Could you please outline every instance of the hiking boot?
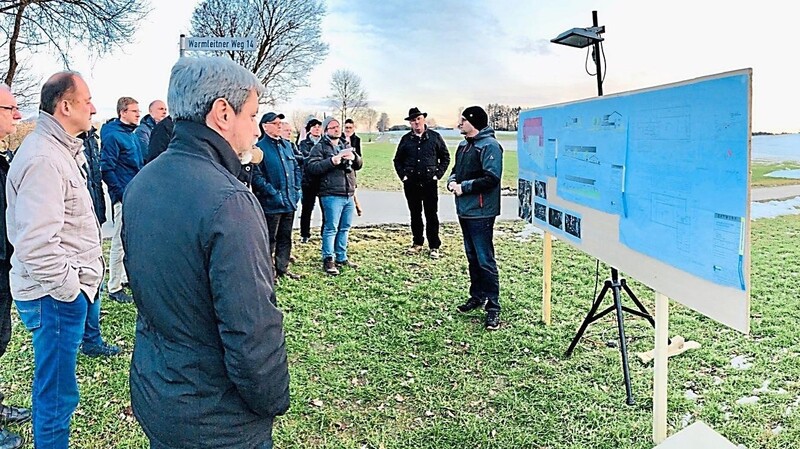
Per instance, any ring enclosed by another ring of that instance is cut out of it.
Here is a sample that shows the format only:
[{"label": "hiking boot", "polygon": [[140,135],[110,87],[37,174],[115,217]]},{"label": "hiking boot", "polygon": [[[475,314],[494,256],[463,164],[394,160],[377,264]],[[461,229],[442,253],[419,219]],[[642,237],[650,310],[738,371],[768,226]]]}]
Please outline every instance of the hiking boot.
[{"label": "hiking boot", "polygon": [[21,424],[30,421],[32,416],[30,410],[25,408],[11,406],[0,404],[0,424]]},{"label": "hiking boot", "polygon": [[133,301],[132,296],[127,294],[124,289],[116,292],[108,292],[108,298],[115,301],[119,303],[132,303]]},{"label": "hiking boot", "polygon": [[434,260],[439,259],[441,256],[440,252],[438,248],[432,248],[429,253],[430,258]]},{"label": "hiking boot", "polygon": [[359,265],[348,260],[343,260],[345,261],[339,261],[335,262],[336,266],[339,267],[348,267],[354,269],[358,269]]},{"label": "hiking boot", "polygon": [[23,446],[23,442],[22,438],[18,435],[7,430],[0,428],[0,449],[18,449]]},{"label": "hiking boot", "polygon": [[118,346],[114,345],[110,345],[104,342],[100,344],[81,344],[81,353],[89,357],[111,357],[119,354],[120,350]]},{"label": "hiking boot", "polygon": [[467,302],[457,307],[457,310],[462,313],[467,313],[473,310],[484,307],[486,300],[477,298],[471,297]]},{"label": "hiking boot", "polygon": [[329,275],[334,276],[339,275],[339,270],[336,264],[333,259],[334,258],[328,258],[324,260],[323,265],[323,270]]},{"label": "hiking boot", "polygon": [[500,311],[492,310],[487,312],[485,323],[485,330],[496,330],[500,328]]},{"label": "hiking boot", "polygon": [[414,244],[409,248],[408,252],[411,254],[417,254],[423,251],[424,249],[423,245]]}]

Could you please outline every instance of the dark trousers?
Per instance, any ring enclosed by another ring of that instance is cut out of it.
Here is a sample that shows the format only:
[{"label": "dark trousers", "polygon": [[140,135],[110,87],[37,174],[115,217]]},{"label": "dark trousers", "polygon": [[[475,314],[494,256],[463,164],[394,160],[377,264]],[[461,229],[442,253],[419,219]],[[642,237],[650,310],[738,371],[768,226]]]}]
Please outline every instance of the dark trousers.
[{"label": "dark trousers", "polygon": [[[0,357],[5,353],[11,337],[12,324],[11,319],[11,308],[13,300],[11,296],[9,280],[10,263],[7,261],[0,261]],[[2,403],[2,397],[0,394],[0,403]]]},{"label": "dark trousers", "polygon": [[[432,180],[421,182],[417,182],[409,180],[403,183],[404,191],[410,214],[410,219],[414,245],[422,245],[424,242],[423,231],[427,237],[430,249],[437,249],[442,245],[439,236],[438,201],[438,192],[437,183]],[[422,218],[423,210],[425,215],[426,229]]]},{"label": "dark trousers", "polygon": [[487,300],[486,311],[500,311],[499,294],[499,279],[493,243],[493,230],[495,217],[483,218],[465,218],[459,217],[459,221],[462,231],[466,256],[469,264],[470,286],[470,297]]},{"label": "dark trousers", "polygon": [[269,234],[270,248],[270,253],[274,256],[276,275],[283,275],[288,269],[289,261],[292,245],[292,229],[295,213],[294,212],[275,214],[265,214]]},{"label": "dark trousers", "polygon": [[[310,230],[312,214],[317,201],[318,189],[316,186],[310,186],[303,184],[302,189],[301,215],[300,220],[300,236],[303,237],[310,238],[311,235]],[[324,212],[323,214],[323,222],[324,220]],[[321,205],[319,210],[322,210]]]}]

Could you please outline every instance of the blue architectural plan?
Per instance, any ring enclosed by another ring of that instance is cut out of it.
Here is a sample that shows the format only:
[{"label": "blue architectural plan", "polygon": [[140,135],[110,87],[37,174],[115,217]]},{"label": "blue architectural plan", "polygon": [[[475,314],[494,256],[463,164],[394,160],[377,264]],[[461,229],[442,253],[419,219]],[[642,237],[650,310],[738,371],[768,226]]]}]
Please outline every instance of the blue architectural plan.
[{"label": "blue architectural plan", "polygon": [[[744,256],[749,187],[750,73],[739,73],[608,97],[523,111],[520,116],[518,143],[520,178],[531,183],[532,206],[528,210],[529,220],[546,230],[564,233],[565,217],[551,216],[551,210],[559,211],[550,198],[537,197],[535,183],[551,183],[557,198],[617,217],[619,242],[636,251],[686,272],[720,285],[745,290]],[[580,228],[580,214],[570,214],[577,219]]]}]

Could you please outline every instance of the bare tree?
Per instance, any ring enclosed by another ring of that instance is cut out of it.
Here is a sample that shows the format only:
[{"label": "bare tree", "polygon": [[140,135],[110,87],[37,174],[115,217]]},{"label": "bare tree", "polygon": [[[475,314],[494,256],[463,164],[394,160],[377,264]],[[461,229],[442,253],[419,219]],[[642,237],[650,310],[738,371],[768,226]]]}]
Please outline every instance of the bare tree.
[{"label": "bare tree", "polygon": [[[367,132],[371,133],[373,131],[373,127],[378,117],[378,113],[375,109],[371,108],[366,108],[363,112],[363,120],[367,125]],[[371,136],[370,139],[371,142]]]},{"label": "bare tree", "polygon": [[231,37],[253,37],[258,45],[256,51],[220,51],[255,74],[267,88],[261,102],[273,105],[280,100],[289,100],[299,87],[304,86],[309,72],[324,59],[328,51],[328,45],[322,42],[320,22],[326,13],[324,0],[202,0],[195,8],[191,21],[192,34],[198,36]]},{"label": "bare tree", "polygon": [[[36,74],[32,71],[32,65],[25,59],[21,59],[13,78],[13,84],[11,88],[20,109],[25,109],[35,106],[39,100],[39,87],[41,83],[41,77]],[[0,49],[0,67],[8,67],[7,53]],[[0,73],[5,80],[8,73]]]},{"label": "bare tree", "polygon": [[390,126],[388,113],[382,112],[376,126],[379,132],[386,132]]},{"label": "bare tree", "polygon": [[0,0],[0,35],[5,34],[5,40],[0,45],[5,55],[4,82],[12,87],[19,67],[19,49],[25,49],[33,53],[43,49],[54,50],[67,68],[70,62],[68,52],[76,43],[89,47],[98,56],[109,52],[123,43],[127,43],[137,26],[150,10],[143,0]]},{"label": "bare tree", "polygon": [[353,72],[348,70],[338,70],[333,73],[331,80],[331,93],[328,98],[338,114],[343,124],[346,119],[356,115],[364,108],[368,107],[367,94],[366,90],[362,87],[361,78]]}]

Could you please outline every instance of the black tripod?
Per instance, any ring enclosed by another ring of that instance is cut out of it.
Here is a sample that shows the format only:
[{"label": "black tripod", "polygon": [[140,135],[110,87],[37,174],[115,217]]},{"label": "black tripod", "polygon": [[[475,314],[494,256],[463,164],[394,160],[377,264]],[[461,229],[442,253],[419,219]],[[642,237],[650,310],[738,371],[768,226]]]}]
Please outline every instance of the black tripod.
[{"label": "black tripod", "polygon": [[[620,279],[616,268],[611,268],[611,278],[606,280],[602,289],[592,306],[565,354],[566,357],[570,357],[575,347],[589,325],[611,312],[616,311],[624,378],[627,397],[626,403],[631,406],[635,402],[632,396],[630,376],[628,363],[627,346],[622,311],[647,319],[654,328],[656,323],[653,318],[637,298],[627,285],[625,279]],[[614,303],[600,313],[596,313],[605,296],[610,288],[612,292]],[[640,310],[635,310],[622,305],[620,288],[624,290]]]}]

